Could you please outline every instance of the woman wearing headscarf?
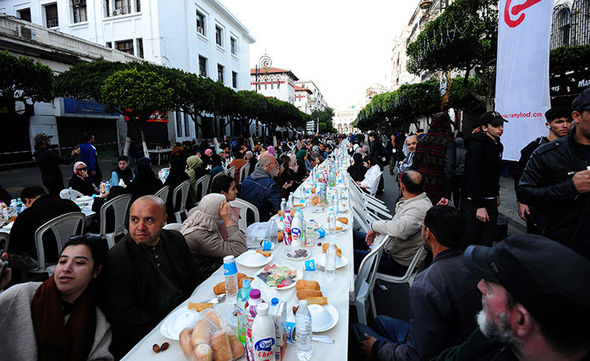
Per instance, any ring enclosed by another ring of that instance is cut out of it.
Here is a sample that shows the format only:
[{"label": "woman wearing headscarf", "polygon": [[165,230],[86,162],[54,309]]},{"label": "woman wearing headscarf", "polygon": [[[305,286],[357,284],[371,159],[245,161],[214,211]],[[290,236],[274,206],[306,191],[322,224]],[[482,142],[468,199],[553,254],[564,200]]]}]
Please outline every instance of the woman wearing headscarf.
[{"label": "woman wearing headscarf", "polygon": [[211,170],[209,171],[212,177],[213,177],[217,174],[223,171],[224,169],[222,165],[222,158],[217,154],[213,154],[211,158]]},{"label": "woman wearing headscarf", "polygon": [[187,166],[186,173],[189,177],[190,182],[189,197],[188,204],[195,204],[199,198],[199,196],[193,186],[199,178],[209,173],[203,168],[203,161],[197,156],[195,155],[187,158]]},{"label": "woman wearing headscarf", "polygon": [[363,161],[362,156],[360,153],[355,153],[353,156],[353,164],[348,167],[347,171],[350,175],[353,180],[357,182],[359,182],[363,180],[367,171],[367,168],[363,165]]},{"label": "woman wearing headscarf", "polygon": [[131,193],[133,196],[132,202],[136,199],[142,196],[156,193],[160,189],[164,186],[151,168],[151,159],[145,157],[138,160],[135,170],[135,177],[131,183],[126,188],[126,192]]},{"label": "woman wearing headscarf", "polygon": [[69,181],[69,187],[87,196],[95,195],[99,193],[99,189],[96,187],[92,181],[92,178],[88,174],[88,167],[83,161],[79,161],[74,164],[73,169],[74,174]]},{"label": "woman wearing headscarf", "polygon": [[[181,158],[177,158],[171,162],[170,167],[170,172],[164,184],[164,186],[168,185],[170,187],[166,203],[166,208],[167,214],[171,217],[174,212],[179,209],[174,209],[173,203],[174,189],[179,185],[190,178],[185,171],[186,162]],[[176,202],[177,208],[179,207],[181,198],[181,191],[176,195],[177,197]]]},{"label": "woman wearing headscarf", "polygon": [[183,222],[180,232],[184,235],[196,266],[205,277],[209,277],[213,273],[223,264],[223,257],[232,255],[236,257],[247,251],[246,239],[245,234],[240,231],[237,224],[232,220],[230,207],[224,195],[216,193],[211,193],[202,198],[198,206],[191,210],[189,217]]},{"label": "woman wearing headscarf", "polygon": [[114,360],[108,349],[111,342],[111,328],[104,314],[96,304],[97,296],[94,291],[94,283],[107,256],[107,249],[105,240],[88,239],[84,236],[68,241],[61,252],[54,275],[42,283],[38,282],[22,283],[11,287],[0,295],[0,317],[3,333],[0,342],[3,358],[16,361],[35,360]]},{"label": "woman wearing headscarf", "polygon": [[275,180],[278,185],[280,192],[282,198],[287,198],[289,194],[297,189],[297,185],[295,179],[295,172],[291,169],[289,165],[291,160],[289,156],[284,154],[279,157],[279,161],[280,167],[277,175],[275,178]]},{"label": "woman wearing headscarf", "polygon": [[308,152],[304,149],[297,151],[296,156],[297,166],[298,164],[297,176],[300,181],[303,181],[307,175],[309,171],[306,165],[307,153]]}]

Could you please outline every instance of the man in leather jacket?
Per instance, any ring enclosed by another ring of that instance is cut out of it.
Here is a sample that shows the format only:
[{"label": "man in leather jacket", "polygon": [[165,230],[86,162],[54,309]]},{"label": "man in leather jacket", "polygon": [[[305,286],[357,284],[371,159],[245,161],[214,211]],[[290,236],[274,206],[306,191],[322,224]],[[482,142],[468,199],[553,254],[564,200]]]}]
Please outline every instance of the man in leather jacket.
[{"label": "man in leather jacket", "polygon": [[518,185],[518,191],[519,197],[524,203],[535,207],[541,233],[550,238],[566,245],[590,259],[590,171],[588,167],[590,163],[590,89],[587,89],[572,102],[572,116],[575,127],[567,137],[557,139],[540,147],[534,152],[525,169]]}]

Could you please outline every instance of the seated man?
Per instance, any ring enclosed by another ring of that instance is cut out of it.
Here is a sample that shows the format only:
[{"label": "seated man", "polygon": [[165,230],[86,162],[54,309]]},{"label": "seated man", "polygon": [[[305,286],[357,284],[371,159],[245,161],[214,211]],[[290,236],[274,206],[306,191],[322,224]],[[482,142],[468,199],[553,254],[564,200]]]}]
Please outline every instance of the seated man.
[{"label": "seated man", "polygon": [[481,299],[476,287],[478,280],[476,276],[468,270],[463,261],[461,245],[464,228],[464,221],[455,208],[448,206],[436,206],[428,210],[422,224],[421,234],[425,247],[433,253],[434,259],[431,265],[417,276],[409,291],[410,319],[409,323],[386,316],[379,316],[375,319],[376,331],[364,325],[354,324],[353,329],[357,344],[361,340],[360,347],[366,358],[374,357],[378,360],[428,360],[449,346],[456,345],[465,340],[476,326],[475,317],[480,307]]},{"label": "seated man", "polygon": [[463,344],[444,350],[436,360],[470,361],[479,360],[590,360],[590,287],[590,263],[586,258],[563,245],[542,236],[522,234],[509,237],[493,248],[481,246],[471,246],[465,251],[464,260],[468,268],[481,278],[478,287],[483,296],[483,309],[477,316],[479,326]]},{"label": "seated man", "polygon": [[176,231],[162,229],[166,221],[165,204],[161,199],[152,195],[148,195],[139,198],[133,203],[129,212],[129,233],[110,250],[105,269],[105,276],[103,280],[104,308],[113,328],[113,338],[110,350],[117,359],[122,357],[180,303],[189,297],[201,280],[195,269],[184,237]]},{"label": "seated man", "polygon": [[257,207],[260,217],[260,221],[265,222],[279,210],[281,201],[280,192],[278,187],[273,179],[278,174],[279,166],[277,160],[271,155],[267,153],[260,157],[259,164],[252,174],[245,179],[242,184],[242,193],[241,198]]},{"label": "seated man", "polygon": [[99,193],[99,190],[95,184],[93,178],[89,176],[88,171],[88,166],[83,162],[79,161],[74,164],[73,170],[73,174],[69,181],[68,186],[73,189],[87,196],[91,196]]},{"label": "seated man", "polygon": [[432,206],[431,202],[423,191],[423,176],[417,171],[407,171],[401,175],[401,188],[402,198],[396,205],[394,217],[389,221],[373,221],[367,234],[357,231],[353,232],[355,255],[355,271],[359,267],[364,256],[369,253],[369,247],[373,242],[375,237],[381,233],[391,236],[390,241],[383,247],[388,257],[382,257],[379,268],[379,272],[397,276],[404,275],[414,256],[422,244],[420,233],[421,229],[421,223],[426,213]]},{"label": "seated man", "polygon": [[[21,264],[22,268],[15,264],[12,277],[15,284],[29,280],[27,271],[38,266],[35,262],[27,262],[31,259],[38,260],[38,256],[35,243],[35,232],[39,227],[55,217],[72,212],[80,212],[80,209],[73,201],[59,198],[55,198],[46,194],[44,188],[37,186],[23,188],[20,197],[24,201],[27,208],[23,211],[19,215],[12,226],[10,233],[10,238],[7,252],[12,255],[18,255],[20,260],[29,265]],[[58,253],[55,237],[50,231],[44,239],[43,245],[46,262],[53,263],[57,261]]]}]

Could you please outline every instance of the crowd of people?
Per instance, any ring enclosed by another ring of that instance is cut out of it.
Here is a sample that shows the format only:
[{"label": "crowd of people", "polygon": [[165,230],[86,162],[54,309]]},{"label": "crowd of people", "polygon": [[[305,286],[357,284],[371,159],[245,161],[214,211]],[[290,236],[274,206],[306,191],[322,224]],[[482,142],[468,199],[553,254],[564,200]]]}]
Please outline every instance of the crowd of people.
[{"label": "crowd of people", "polygon": [[[446,111],[433,115],[428,132],[383,137],[377,133],[315,136],[281,141],[275,146],[239,137],[220,144],[211,142],[176,144],[169,156],[169,166],[155,174],[149,158],[138,158],[133,169],[127,156],[120,156],[107,178],[113,186],[107,196],[99,192],[102,176],[92,135],[87,135],[69,157],[61,158],[49,148],[50,138],[43,134],[36,136],[36,156],[46,190],[39,186],[25,188],[21,195],[27,207],[13,223],[7,254],[13,268],[1,275],[0,330],[19,330],[1,338],[2,349],[19,359],[70,360],[99,360],[120,359],[198,286],[222,265],[224,256],[238,256],[247,250],[245,230],[240,228],[240,210],[229,204],[238,197],[256,207],[263,223],[280,210],[281,202],[300,186],[313,169],[341,145],[353,159],[346,173],[368,195],[383,195],[384,171],[388,171],[400,189],[392,218],[376,220],[367,225],[368,232],[353,231],[355,271],[380,234],[389,235],[377,272],[401,277],[423,246],[426,251],[419,261],[420,270],[409,289],[410,316],[408,321],[380,315],[368,325],[357,323],[350,325],[350,359],[412,360],[590,360],[590,199],[590,89],[576,97],[571,110],[552,108],[546,114],[548,135],[532,141],[522,152],[515,181],[519,213],[527,222],[527,233],[498,239],[496,230],[503,145],[501,139],[505,119],[495,111],[483,113],[473,133],[466,136],[452,129],[453,122]],[[131,193],[132,199],[128,214],[128,231],[109,251],[104,239],[89,235],[73,236],[58,253],[55,242],[43,242],[46,261],[58,263],[52,276],[31,273],[37,262],[34,231],[49,218],[80,209],[73,201],[58,198],[64,181],[58,164],[71,163],[80,155],[68,185],[86,195],[95,195],[95,207],[120,194]],[[166,185],[173,189],[187,180],[191,184],[186,217],[180,223],[171,215],[179,210],[172,191],[165,200],[153,194]],[[211,177],[210,192],[192,188],[205,175]],[[240,177],[242,166],[249,171]],[[175,222],[177,227],[164,227]]]}]

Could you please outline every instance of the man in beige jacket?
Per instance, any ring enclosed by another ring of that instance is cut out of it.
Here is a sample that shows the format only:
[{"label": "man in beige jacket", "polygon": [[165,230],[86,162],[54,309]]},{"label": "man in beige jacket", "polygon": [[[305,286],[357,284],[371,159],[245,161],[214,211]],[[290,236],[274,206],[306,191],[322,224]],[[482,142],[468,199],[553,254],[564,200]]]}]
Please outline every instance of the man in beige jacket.
[{"label": "man in beige jacket", "polygon": [[355,248],[355,266],[358,266],[364,257],[369,251],[368,247],[373,243],[376,236],[382,233],[391,237],[384,249],[388,257],[382,257],[379,267],[379,272],[396,276],[401,276],[405,273],[415,254],[422,245],[421,234],[421,225],[426,213],[433,206],[423,190],[423,176],[417,171],[407,171],[400,176],[400,184],[402,198],[396,205],[394,217],[390,220],[374,221],[370,226],[370,230],[366,235],[361,232],[354,232]]}]

